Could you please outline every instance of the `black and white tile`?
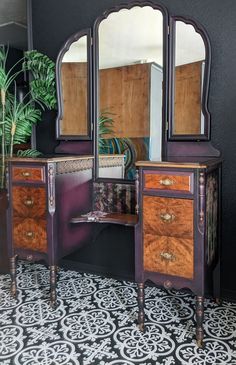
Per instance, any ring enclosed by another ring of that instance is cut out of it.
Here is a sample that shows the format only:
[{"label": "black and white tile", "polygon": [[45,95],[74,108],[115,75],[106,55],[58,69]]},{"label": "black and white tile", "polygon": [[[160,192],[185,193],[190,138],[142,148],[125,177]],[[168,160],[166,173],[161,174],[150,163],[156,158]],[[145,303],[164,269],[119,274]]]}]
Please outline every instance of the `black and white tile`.
[{"label": "black and white tile", "polygon": [[17,300],[12,299],[9,293],[10,279],[8,275],[0,275],[0,365],[7,365],[149,365],[236,365],[236,304],[225,302],[220,306],[210,300],[206,300],[205,313],[205,345],[202,350],[197,347],[195,341],[195,299],[192,295],[185,293],[167,292],[153,286],[146,287],[145,291],[146,303],[145,307],[146,317],[146,328],[144,333],[140,332],[136,326],[137,312],[137,293],[135,284],[89,274],[61,270],[59,275],[58,288],[58,305],[55,311],[49,307],[49,271],[41,264],[21,263],[18,267],[18,295]]}]

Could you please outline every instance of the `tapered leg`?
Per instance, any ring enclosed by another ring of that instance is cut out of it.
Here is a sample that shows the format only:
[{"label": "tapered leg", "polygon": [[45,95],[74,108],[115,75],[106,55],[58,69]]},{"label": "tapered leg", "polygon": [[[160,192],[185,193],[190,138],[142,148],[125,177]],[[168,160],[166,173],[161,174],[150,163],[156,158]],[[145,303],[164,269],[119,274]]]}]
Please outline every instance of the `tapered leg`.
[{"label": "tapered leg", "polygon": [[145,318],[144,307],[144,303],[145,299],[144,294],[144,283],[138,283],[138,310],[139,308],[138,315],[138,325],[140,330],[143,331],[144,331],[144,322]]},{"label": "tapered leg", "polygon": [[57,304],[56,284],[57,282],[57,267],[56,265],[52,265],[51,267],[50,265],[50,306],[53,308],[55,308]]},{"label": "tapered leg", "polygon": [[10,257],[10,268],[11,284],[11,293],[14,298],[16,297],[17,284],[16,283],[16,269],[17,255],[13,255],[15,256]]},{"label": "tapered leg", "polygon": [[204,310],[204,297],[200,296],[197,296],[196,299],[196,337],[197,345],[198,347],[202,347],[203,343],[204,332],[203,328]]}]

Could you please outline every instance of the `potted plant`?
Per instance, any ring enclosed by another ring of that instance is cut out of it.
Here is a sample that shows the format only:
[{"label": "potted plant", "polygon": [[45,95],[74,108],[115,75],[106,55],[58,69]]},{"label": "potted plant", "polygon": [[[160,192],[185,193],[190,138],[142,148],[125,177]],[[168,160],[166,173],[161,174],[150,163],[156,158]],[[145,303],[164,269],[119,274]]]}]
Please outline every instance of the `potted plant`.
[{"label": "potted plant", "polygon": [[[2,267],[1,258],[5,256],[3,250],[6,250],[6,215],[7,203],[6,180],[6,159],[13,156],[15,146],[29,142],[33,126],[41,120],[42,112],[43,108],[53,109],[56,105],[55,70],[55,64],[46,56],[34,50],[26,52],[22,60],[20,60],[8,71],[6,66],[7,64],[8,50],[5,46],[0,46],[0,139],[0,271],[3,272],[7,270]],[[29,91],[20,101],[17,95],[16,77],[23,71],[31,71],[31,79]],[[21,156],[37,156],[40,152],[30,149],[24,151],[18,150],[17,154]],[[20,70],[16,70],[20,62],[22,66]]]}]

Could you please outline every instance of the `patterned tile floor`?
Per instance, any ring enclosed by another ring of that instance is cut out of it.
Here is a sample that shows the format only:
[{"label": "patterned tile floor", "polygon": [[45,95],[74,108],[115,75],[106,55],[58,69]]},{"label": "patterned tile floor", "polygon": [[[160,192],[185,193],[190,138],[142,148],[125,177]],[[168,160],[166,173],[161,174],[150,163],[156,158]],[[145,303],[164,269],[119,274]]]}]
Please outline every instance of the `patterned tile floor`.
[{"label": "patterned tile floor", "polygon": [[194,316],[195,297],[185,293],[166,292],[155,287],[146,287],[146,330],[143,334],[137,329],[135,322],[137,315],[136,285],[132,283],[119,281],[94,275],[61,270],[58,285],[58,306],[56,310],[50,310],[48,296],[49,271],[39,264],[33,264],[21,263],[18,267],[18,301],[12,300],[9,294],[10,279],[8,275],[0,275],[0,365],[88,365],[92,364],[105,365],[188,365],[231,365],[236,364],[236,304],[225,302],[220,306],[216,305],[213,301],[206,300],[205,314],[205,349],[198,349],[194,340],[195,325]]}]

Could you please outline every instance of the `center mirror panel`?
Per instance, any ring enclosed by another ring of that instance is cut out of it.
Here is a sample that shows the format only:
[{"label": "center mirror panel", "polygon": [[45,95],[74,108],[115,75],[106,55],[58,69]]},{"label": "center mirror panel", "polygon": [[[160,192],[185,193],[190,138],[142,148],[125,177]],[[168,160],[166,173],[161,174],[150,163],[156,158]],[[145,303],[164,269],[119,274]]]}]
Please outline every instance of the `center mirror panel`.
[{"label": "center mirror panel", "polygon": [[163,15],[161,10],[146,6],[142,7],[136,6],[129,9],[122,9],[117,12],[110,13],[99,25],[98,32],[99,47],[98,56],[98,102],[97,147],[99,156],[97,173],[99,178],[113,178],[134,180],[135,176],[135,161],[140,160],[160,160],[162,153],[162,117],[163,93],[162,89],[163,77]]}]

